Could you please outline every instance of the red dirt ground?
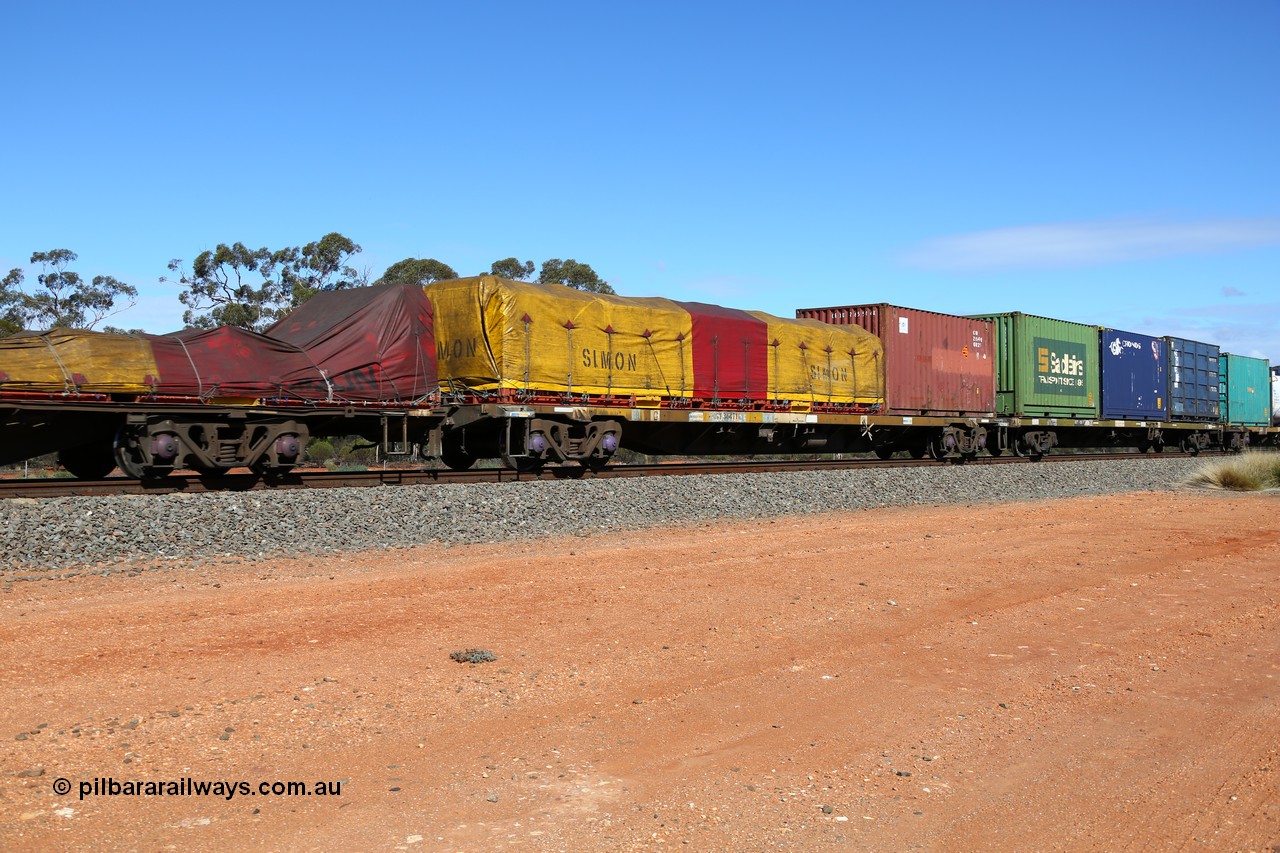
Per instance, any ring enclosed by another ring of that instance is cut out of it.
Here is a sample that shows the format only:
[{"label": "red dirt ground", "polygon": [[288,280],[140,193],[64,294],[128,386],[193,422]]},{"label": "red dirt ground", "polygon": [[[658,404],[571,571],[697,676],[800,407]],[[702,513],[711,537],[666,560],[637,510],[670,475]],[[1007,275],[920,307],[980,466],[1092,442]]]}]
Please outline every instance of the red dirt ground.
[{"label": "red dirt ground", "polygon": [[[1280,502],[1277,495],[1182,493],[1079,498],[1041,503],[876,510],[532,543],[234,563],[7,585],[0,590],[0,848],[190,850],[929,850],[1280,850]],[[78,789],[93,780],[342,781],[332,796],[85,796]],[[492,649],[496,662],[459,665],[449,653],[466,648]],[[69,795],[52,793],[57,778],[71,782]]]}]

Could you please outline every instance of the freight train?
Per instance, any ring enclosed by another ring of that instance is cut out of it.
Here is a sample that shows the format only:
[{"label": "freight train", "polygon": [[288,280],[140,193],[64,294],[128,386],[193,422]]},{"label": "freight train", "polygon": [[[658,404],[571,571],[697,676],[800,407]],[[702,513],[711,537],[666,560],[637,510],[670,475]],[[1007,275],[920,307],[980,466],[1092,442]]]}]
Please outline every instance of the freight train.
[{"label": "freight train", "polygon": [[244,466],[271,478],[298,466],[310,437],[361,435],[392,457],[414,453],[460,470],[488,458],[522,471],[557,463],[603,467],[621,447],[652,455],[868,453],[961,461],[985,453],[1040,457],[1060,446],[1189,452],[1278,443],[1271,391],[1276,381],[1265,360],[1222,353],[1215,345],[1171,337],[1159,338],[1013,312],[959,316],[883,304],[800,309],[794,318],[661,298],[631,298],[482,276],[416,286],[396,285],[320,293],[260,335],[230,327],[159,335],[121,335],[61,329],[0,339],[0,465],[53,453],[75,477],[100,478],[117,468],[128,478],[159,478],[180,467],[213,476]]}]

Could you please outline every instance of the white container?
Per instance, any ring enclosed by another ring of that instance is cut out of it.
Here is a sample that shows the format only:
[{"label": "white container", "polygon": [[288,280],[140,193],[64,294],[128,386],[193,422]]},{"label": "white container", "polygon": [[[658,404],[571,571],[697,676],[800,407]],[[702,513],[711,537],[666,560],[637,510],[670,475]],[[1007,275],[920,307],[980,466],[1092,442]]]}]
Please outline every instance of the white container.
[{"label": "white container", "polygon": [[1271,375],[1272,425],[1280,425],[1280,366],[1272,367]]}]

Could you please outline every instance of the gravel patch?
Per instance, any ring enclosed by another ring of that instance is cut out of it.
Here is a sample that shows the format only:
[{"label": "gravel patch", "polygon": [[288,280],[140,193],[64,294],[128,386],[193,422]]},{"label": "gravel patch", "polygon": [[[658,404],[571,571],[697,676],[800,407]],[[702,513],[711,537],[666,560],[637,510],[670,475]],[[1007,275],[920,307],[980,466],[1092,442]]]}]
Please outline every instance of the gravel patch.
[{"label": "gravel patch", "polygon": [[1180,458],[1165,459],[758,474],[738,474],[492,484],[469,484],[205,494],[64,498],[0,502],[0,580],[33,579],[96,572],[139,571],[147,563],[360,551],[433,544],[447,545],[518,540],[559,535],[587,535],[673,524],[811,514],[872,507],[1048,499],[1077,495],[1175,489],[1201,461]]}]

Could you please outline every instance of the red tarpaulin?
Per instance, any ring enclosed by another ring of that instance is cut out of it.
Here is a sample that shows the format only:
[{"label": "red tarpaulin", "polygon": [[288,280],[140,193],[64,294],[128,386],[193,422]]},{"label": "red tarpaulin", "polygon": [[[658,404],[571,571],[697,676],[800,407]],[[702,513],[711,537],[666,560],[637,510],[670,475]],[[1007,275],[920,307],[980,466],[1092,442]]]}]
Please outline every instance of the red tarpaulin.
[{"label": "red tarpaulin", "polygon": [[410,285],[389,285],[318,293],[266,331],[266,336],[304,349],[332,385],[335,400],[370,401],[413,401],[437,390],[438,382],[431,306],[421,287]]},{"label": "red tarpaulin", "polygon": [[677,302],[692,318],[692,350],[695,389],[694,396],[710,399],[765,399],[768,395],[768,373],[769,345],[767,324],[743,311],[698,302]]},{"label": "red tarpaulin", "polygon": [[291,344],[234,327],[222,327],[212,330],[190,330],[163,335],[148,335],[160,376],[155,391],[162,395],[213,397],[288,397],[316,400],[326,400],[327,390],[323,377],[306,353]]}]

